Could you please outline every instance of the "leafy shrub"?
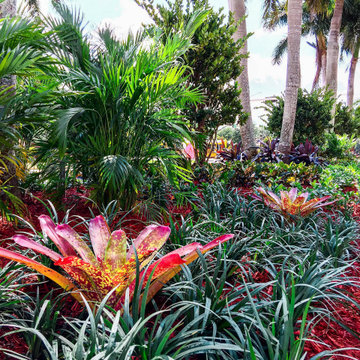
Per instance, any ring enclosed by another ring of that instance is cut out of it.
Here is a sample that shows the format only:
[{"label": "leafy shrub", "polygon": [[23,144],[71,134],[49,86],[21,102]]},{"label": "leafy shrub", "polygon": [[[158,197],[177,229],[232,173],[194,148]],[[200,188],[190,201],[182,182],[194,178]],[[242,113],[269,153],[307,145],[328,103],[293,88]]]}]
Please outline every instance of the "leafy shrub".
[{"label": "leafy shrub", "polygon": [[[307,139],[311,139],[315,143],[319,144],[323,143],[326,130],[330,128],[331,113],[331,109],[334,101],[331,92],[320,89],[309,93],[305,90],[299,89],[293,140],[294,143],[304,143]],[[276,97],[275,101],[268,100],[265,103],[264,109],[266,113],[264,120],[267,122],[267,128],[274,136],[278,137],[280,134],[284,109],[284,97]]]},{"label": "leafy shrub", "polygon": [[274,139],[268,138],[263,141],[260,141],[259,153],[254,157],[253,161],[260,162],[266,162],[270,163],[274,162],[277,163],[281,161],[281,154],[278,152],[277,147],[279,143],[279,139],[278,138]]},{"label": "leafy shrub", "polygon": [[282,163],[276,164],[259,164],[255,165],[255,170],[256,178],[269,185],[279,184],[290,185],[295,182],[301,183],[303,185],[310,185],[311,182],[317,179],[322,170],[317,166],[312,165],[308,166],[304,163],[298,163],[300,164],[292,163],[288,164]]},{"label": "leafy shrub", "polygon": [[303,185],[309,185],[318,178],[322,170],[320,167],[313,165],[308,166],[304,163],[297,164],[293,162],[288,164],[282,162],[276,163],[256,163],[248,161],[243,162],[235,161],[236,162],[226,164],[221,170],[221,175],[217,178],[221,181],[233,187],[240,187],[253,186],[257,181],[269,185],[281,184],[289,186],[293,183],[297,182]]},{"label": "leafy shrub", "polygon": [[307,165],[313,164],[318,165],[322,164],[321,163],[321,161],[317,155],[319,148],[318,146],[315,146],[307,139],[304,144],[302,143],[295,147],[293,144],[290,154],[290,162],[299,163],[304,163]]},{"label": "leafy shrub", "polygon": [[354,110],[349,109],[345,104],[341,103],[337,103],[336,107],[335,122],[335,128],[334,130],[336,134],[341,135],[346,135],[351,136],[360,137],[360,106]]},{"label": "leafy shrub", "polygon": [[24,81],[36,73],[49,68],[51,60],[45,53],[46,35],[38,21],[32,21],[19,17],[6,17],[0,19],[0,48],[2,65],[0,71],[0,150],[0,215],[9,217],[10,213],[24,214],[25,210],[24,205],[20,200],[19,181],[24,180],[26,164],[29,158],[24,134],[31,128],[41,124],[42,120],[36,116],[32,116],[34,103],[39,99],[36,95],[30,99],[27,93],[18,87],[15,92],[16,74]]},{"label": "leafy shrub", "polygon": [[242,146],[241,142],[235,144],[231,141],[228,147],[229,148],[225,148],[219,152],[219,155],[223,160],[228,161],[240,160],[241,161],[248,158]]},{"label": "leafy shrub", "polygon": [[237,31],[237,25],[232,17],[227,18],[222,9],[214,9],[208,0],[176,0],[157,4],[150,0],[135,0],[138,4],[146,10],[156,25],[167,34],[178,33],[183,26],[187,27],[191,22],[191,18],[199,11],[207,10],[206,20],[197,28],[192,39],[194,46],[187,52],[183,58],[184,63],[192,69],[187,81],[206,95],[201,106],[191,105],[183,108],[182,113],[189,119],[192,128],[196,130],[195,141],[200,163],[206,158],[206,150],[209,146],[219,126],[233,124],[237,118],[242,123],[246,121],[247,115],[242,110],[242,104],[238,100],[240,89],[236,81],[242,70],[240,62],[243,57],[240,50],[244,46],[243,38],[235,41],[232,35]]},{"label": "leafy shrub", "polygon": [[249,161],[236,161],[232,162],[227,162],[220,170],[220,174],[218,180],[232,187],[245,187],[252,186],[255,181],[255,177],[254,170],[255,164]]},{"label": "leafy shrub", "polygon": [[360,157],[360,140],[357,140],[354,147],[354,152],[355,156]]},{"label": "leafy shrub", "polygon": [[325,168],[320,177],[320,183],[324,183],[325,185],[329,185],[330,187],[334,187],[338,186],[342,188],[347,187],[359,186],[360,182],[360,171],[359,166],[353,165],[352,164],[344,165],[337,164],[335,165],[330,165]]},{"label": "leafy shrub", "polygon": [[228,140],[228,141],[232,141],[235,143],[239,143],[241,140],[241,135],[239,127],[234,128],[233,126],[226,126],[224,127],[218,131],[217,136],[218,138]]},{"label": "leafy shrub", "polygon": [[351,151],[355,146],[354,136],[349,137],[345,135],[340,136],[333,132],[329,132],[331,133],[326,134],[326,143],[323,149],[324,155],[331,158],[343,159],[350,158],[350,159],[354,156]]}]

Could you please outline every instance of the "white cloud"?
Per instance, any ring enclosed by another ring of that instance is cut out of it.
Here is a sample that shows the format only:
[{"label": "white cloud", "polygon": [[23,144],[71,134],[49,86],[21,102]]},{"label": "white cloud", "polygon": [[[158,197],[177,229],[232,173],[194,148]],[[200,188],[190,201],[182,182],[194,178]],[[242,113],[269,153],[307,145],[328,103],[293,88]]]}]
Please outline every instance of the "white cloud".
[{"label": "white cloud", "polygon": [[255,39],[257,41],[268,41],[268,38],[271,42],[275,43],[274,39],[279,38],[283,38],[287,33],[287,28],[285,27],[281,27],[274,30],[268,30],[262,27],[260,27],[256,29],[252,31],[250,31],[254,33],[251,38],[251,39]]},{"label": "white cloud", "polygon": [[51,6],[51,1],[49,0],[39,0],[39,4],[40,10],[43,14],[49,14]]},{"label": "white cloud", "polygon": [[129,32],[136,33],[142,26],[142,24],[150,24],[152,21],[146,11],[138,6],[133,0],[121,0],[120,7],[120,15],[116,17],[110,18],[105,18],[100,22],[99,27],[103,27],[105,25],[110,25],[111,28],[113,28],[117,36],[121,38],[125,37]]},{"label": "white cloud", "polygon": [[[279,40],[286,36],[287,30],[286,26],[277,29],[273,31],[266,30],[257,22],[257,28],[251,30],[251,23],[247,28],[255,33],[248,40],[248,45],[250,53],[249,64],[249,75],[251,95],[252,98],[260,98],[273,95],[278,95],[285,90],[286,76],[286,67],[287,57],[285,55],[281,65],[272,65],[272,53],[274,48]],[[107,24],[113,28],[118,36],[122,38],[127,35],[129,30],[135,32],[140,29],[143,23],[148,24],[152,22],[146,11],[141,8],[132,0],[118,0],[120,8],[115,12],[113,17],[103,18],[99,24],[93,24],[93,28],[101,27]],[[314,41],[311,37],[302,40],[301,57],[302,86],[310,90],[315,72],[315,52],[311,47],[306,44],[306,41]],[[342,100],[346,100],[348,73],[347,69],[350,59],[346,58],[344,62],[339,64],[338,79],[338,94]],[[51,0],[39,0],[41,10],[44,14],[51,12]],[[358,69],[355,84],[355,99],[360,99],[360,71]],[[77,0],[67,0],[74,3]]]}]

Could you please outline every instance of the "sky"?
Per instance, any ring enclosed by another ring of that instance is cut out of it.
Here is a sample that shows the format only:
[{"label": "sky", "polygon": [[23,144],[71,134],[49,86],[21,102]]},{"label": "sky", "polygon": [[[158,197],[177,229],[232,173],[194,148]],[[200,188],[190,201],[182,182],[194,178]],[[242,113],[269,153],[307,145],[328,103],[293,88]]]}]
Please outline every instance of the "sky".
[{"label": "sky", "polygon": [[[259,124],[262,111],[258,108],[261,104],[261,100],[267,97],[280,95],[284,92],[286,83],[286,55],[280,65],[272,65],[272,53],[277,43],[286,36],[287,27],[283,27],[273,31],[263,29],[261,20],[262,0],[247,0],[247,30],[253,34],[248,41],[249,61],[249,72],[250,92],[254,121]],[[119,36],[124,36],[130,29],[134,32],[140,28],[143,23],[148,25],[151,21],[146,12],[137,5],[134,0],[67,0],[68,3],[82,10],[88,23],[88,31],[93,31],[105,24],[111,25]],[[306,43],[314,40],[310,38],[301,40],[301,72],[302,76],[301,87],[310,90],[315,73],[315,50]],[[345,101],[347,88],[349,57],[345,57],[344,61],[340,63],[338,75],[338,94],[341,100]],[[214,8],[223,8],[225,13],[228,13],[228,7],[227,0],[208,0]],[[355,81],[355,100],[360,99],[360,71],[358,71]],[[45,13],[51,12],[51,0],[40,0],[41,10]]]}]

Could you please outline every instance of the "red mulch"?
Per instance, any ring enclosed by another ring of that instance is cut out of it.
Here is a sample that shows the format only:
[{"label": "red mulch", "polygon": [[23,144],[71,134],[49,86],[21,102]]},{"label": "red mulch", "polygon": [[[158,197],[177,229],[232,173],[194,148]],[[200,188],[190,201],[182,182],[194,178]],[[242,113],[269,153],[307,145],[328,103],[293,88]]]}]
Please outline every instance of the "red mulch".
[{"label": "red mulch", "polygon": [[[356,359],[360,359],[360,330],[360,310],[350,303],[338,303],[336,306],[336,311],[332,313],[335,318],[356,333],[358,337],[353,335],[334,321],[322,320],[312,329],[311,338],[318,342],[308,341],[304,350],[308,352],[307,359],[317,354],[324,351],[338,350],[339,352],[328,358],[330,360],[343,360],[345,355]],[[347,286],[345,290],[348,291],[350,297],[359,304],[360,302],[360,263],[357,262],[348,276],[351,276],[354,282],[358,286]],[[360,223],[360,204],[353,204],[353,217]],[[355,350],[340,350],[344,348],[355,348]]]},{"label": "red mulch", "polygon": [[[328,358],[332,360],[340,360],[344,359],[344,355],[351,356],[355,359],[360,359],[360,339],[353,335],[342,327],[336,322],[325,319],[316,324],[316,325],[311,332],[311,339],[315,340],[314,342],[308,341],[305,347],[305,351],[308,351],[308,358],[317,354],[323,351],[337,350],[340,352]],[[356,333],[359,338],[360,336],[360,310],[350,302],[346,303],[340,302],[335,305],[335,310],[332,311],[332,314],[336,319]],[[345,275],[352,278],[355,286],[344,286],[343,290],[347,291],[350,298],[352,298],[355,302],[360,303],[360,264],[358,261],[351,270]],[[344,348],[356,348],[353,350],[339,351]]]},{"label": "red mulch", "polygon": [[[7,335],[3,335],[7,333],[12,330],[8,328],[4,328],[0,327],[0,348],[10,349],[15,352],[19,354],[26,355],[28,348],[21,335],[22,334],[15,334]],[[0,360],[8,360],[12,358],[7,355],[5,355],[0,349]]]}]

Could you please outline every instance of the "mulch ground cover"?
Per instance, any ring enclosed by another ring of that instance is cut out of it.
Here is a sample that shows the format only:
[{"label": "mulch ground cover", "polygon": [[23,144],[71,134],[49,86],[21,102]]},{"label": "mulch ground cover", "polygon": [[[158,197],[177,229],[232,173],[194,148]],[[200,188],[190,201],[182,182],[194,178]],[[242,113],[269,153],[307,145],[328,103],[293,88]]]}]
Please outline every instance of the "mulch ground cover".
[{"label": "mulch ground cover", "polygon": [[[309,338],[313,341],[308,341],[305,347],[308,359],[321,352],[325,351],[338,350],[335,354],[323,357],[330,360],[341,360],[348,357],[355,359],[360,359],[360,310],[349,303],[337,303],[332,314],[343,326],[336,322],[325,319],[318,322],[312,330]],[[88,195],[86,189],[71,189],[67,191],[62,202],[68,208],[72,208],[71,213],[86,218],[91,217],[91,211],[95,214],[99,213],[93,207],[90,212],[90,203],[82,197]],[[24,197],[24,202],[28,210],[25,215],[26,220],[33,224],[36,230],[41,231],[37,219],[39,215],[47,213],[45,196],[40,192]],[[28,348],[21,334],[5,335],[10,330],[0,327],[0,348],[7,348],[24,355],[28,352]],[[130,213],[119,215],[123,217],[122,222],[123,228],[129,236],[134,237],[145,227],[146,220],[137,214]],[[12,243],[10,239],[19,229],[19,224],[12,223],[0,218],[0,246],[5,247]],[[351,298],[360,303],[360,263],[356,262],[348,275],[354,279],[354,286],[349,286],[345,289]],[[82,307],[70,296],[65,296],[63,300],[61,315],[67,317],[73,317],[81,313]],[[51,289],[51,284],[45,283],[40,285],[34,285],[34,290],[27,286],[27,291],[38,291],[45,296]],[[190,211],[188,206],[181,207],[171,206],[169,210],[176,217],[180,215],[187,215]],[[353,217],[360,223],[360,204],[353,204]],[[253,280],[261,282],[263,278],[267,278],[267,274],[257,273]],[[245,196],[251,194],[251,189],[241,189],[237,190]],[[67,211],[61,209],[57,214],[61,220]],[[0,360],[12,359],[0,352]],[[0,267],[4,266],[7,261],[0,258]],[[360,240],[358,243],[360,251]],[[346,328],[351,329],[350,333]]]}]

